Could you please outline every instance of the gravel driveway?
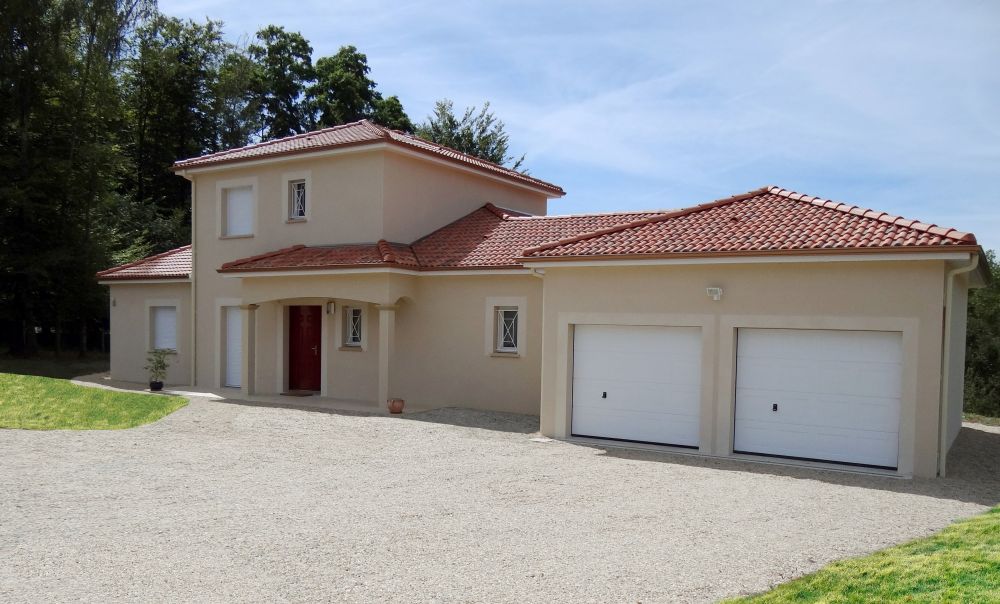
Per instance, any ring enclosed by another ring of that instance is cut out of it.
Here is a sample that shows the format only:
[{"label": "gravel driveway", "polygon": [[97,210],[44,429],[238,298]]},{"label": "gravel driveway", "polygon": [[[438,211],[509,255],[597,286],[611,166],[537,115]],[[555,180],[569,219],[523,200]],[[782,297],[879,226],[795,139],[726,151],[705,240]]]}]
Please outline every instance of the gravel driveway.
[{"label": "gravel driveway", "polygon": [[980,512],[1000,499],[1000,429],[969,425],[961,432],[949,479],[914,481],[531,440],[538,418],[447,409],[396,417],[287,409],[193,399],[191,405],[153,425],[125,431],[97,432],[0,431],[0,601],[380,601],[498,602],[529,601],[616,602],[707,601],[762,589],[818,568],[831,560],[862,554],[935,531],[956,519]]}]

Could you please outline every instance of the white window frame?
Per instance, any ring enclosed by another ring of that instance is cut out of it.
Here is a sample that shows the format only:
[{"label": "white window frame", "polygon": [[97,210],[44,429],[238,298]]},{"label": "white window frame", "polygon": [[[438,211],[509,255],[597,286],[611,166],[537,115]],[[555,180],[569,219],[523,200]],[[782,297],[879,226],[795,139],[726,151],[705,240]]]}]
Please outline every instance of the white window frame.
[{"label": "white window frame", "polygon": [[[283,192],[283,202],[281,208],[283,221],[290,224],[295,223],[307,222],[311,217],[311,212],[314,198],[311,180],[311,171],[296,171],[294,172],[287,172],[282,174]],[[292,190],[293,184],[298,182],[303,182],[305,190],[305,212],[303,216],[297,216],[293,215],[293,201]]]},{"label": "white window frame", "polygon": [[[362,349],[364,342],[365,328],[364,324],[365,320],[364,308],[359,306],[343,305],[343,334],[342,345],[344,348],[357,349]],[[355,315],[357,315],[357,329],[355,334]]]},{"label": "white window frame", "polygon": [[182,328],[184,317],[179,299],[172,298],[168,299],[147,299],[145,302],[145,315],[146,327],[145,331],[146,351],[153,351],[156,340],[154,332],[153,309],[160,307],[174,307],[175,327],[174,341],[175,347],[165,349],[171,354],[179,354],[181,346]]},{"label": "white window frame", "polygon": [[[216,182],[216,206],[217,238],[222,239],[229,239],[252,238],[258,230],[258,179],[254,177],[236,179],[222,180]],[[246,234],[229,235],[226,230],[227,200],[227,194],[230,189],[251,188],[251,232]]]},{"label": "white window frame", "polygon": [[[527,349],[528,306],[526,297],[488,297],[485,301],[484,342],[484,351],[487,356],[514,358],[522,358],[526,356]],[[517,314],[516,348],[502,346],[501,336],[502,331],[500,310],[514,310]]]},{"label": "white window frame", "polygon": [[[494,309],[495,315],[495,340],[494,351],[498,353],[503,353],[514,354],[518,353],[519,347],[518,335],[519,313],[517,307],[507,307],[499,306]],[[507,326],[512,313],[513,324],[512,328]],[[513,340],[512,345],[508,345],[508,336]]]}]

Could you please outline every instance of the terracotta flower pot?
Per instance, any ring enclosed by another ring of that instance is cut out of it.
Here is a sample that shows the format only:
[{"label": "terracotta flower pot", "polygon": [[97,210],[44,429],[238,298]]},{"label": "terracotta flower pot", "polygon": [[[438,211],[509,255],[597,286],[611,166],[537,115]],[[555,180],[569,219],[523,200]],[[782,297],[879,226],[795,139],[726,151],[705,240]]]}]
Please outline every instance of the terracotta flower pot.
[{"label": "terracotta flower pot", "polygon": [[389,412],[393,414],[398,414],[402,413],[405,403],[404,399],[392,398],[393,399],[388,399],[387,404]]}]

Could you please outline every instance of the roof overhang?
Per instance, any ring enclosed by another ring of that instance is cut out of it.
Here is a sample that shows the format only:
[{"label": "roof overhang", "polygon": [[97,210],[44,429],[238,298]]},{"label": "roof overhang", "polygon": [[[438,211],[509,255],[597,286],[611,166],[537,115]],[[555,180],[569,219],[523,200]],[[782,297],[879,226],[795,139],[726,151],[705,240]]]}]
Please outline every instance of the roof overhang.
[{"label": "roof overhang", "polygon": [[335,148],[310,151],[295,150],[259,158],[225,160],[203,165],[196,164],[189,166],[175,164],[170,170],[191,181],[195,175],[230,170],[234,168],[247,168],[307,159],[315,159],[375,151],[388,151],[479,176],[514,187],[542,194],[549,198],[559,198],[565,196],[565,191],[544,187],[497,174],[485,169],[478,169],[455,160],[434,156],[391,141],[368,142],[364,141],[359,143],[350,143],[339,145]]},{"label": "roof overhang", "polygon": [[121,285],[128,284],[132,285],[137,284],[151,285],[160,284],[191,283],[191,278],[149,278],[147,279],[110,279],[98,280],[98,284],[103,285]]},{"label": "roof overhang", "polygon": [[217,271],[224,278],[256,278],[279,277],[328,276],[363,274],[394,274],[414,276],[531,276],[532,270],[528,268],[458,268],[446,270],[422,270],[406,269],[394,267],[346,267],[294,270],[219,271]]},{"label": "roof overhang", "polygon": [[980,246],[949,246],[947,252],[937,248],[917,249],[891,248],[850,250],[846,249],[795,251],[782,251],[754,253],[740,252],[716,253],[696,253],[655,256],[647,255],[536,257],[524,257],[518,259],[531,267],[543,268],[576,267],[645,266],[781,263],[803,263],[895,261],[967,261],[975,254],[982,254]]}]

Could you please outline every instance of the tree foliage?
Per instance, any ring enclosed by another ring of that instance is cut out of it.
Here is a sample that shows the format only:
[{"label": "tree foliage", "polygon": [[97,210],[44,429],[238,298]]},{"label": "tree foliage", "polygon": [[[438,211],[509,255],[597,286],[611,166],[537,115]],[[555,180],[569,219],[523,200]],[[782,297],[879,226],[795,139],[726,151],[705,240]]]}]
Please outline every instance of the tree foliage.
[{"label": "tree foliage", "polygon": [[489,110],[490,104],[486,101],[480,110],[474,106],[466,108],[460,119],[455,113],[453,103],[449,98],[437,101],[433,114],[416,127],[416,134],[422,138],[510,168],[514,170],[520,170],[525,156],[515,157],[509,155],[509,136],[506,132],[504,123]]},{"label": "tree foliage", "polygon": [[983,288],[970,291],[968,308],[965,386],[965,411],[992,416],[1000,416],[1000,269],[997,264],[996,252],[991,249],[981,261],[987,263],[992,280]]},{"label": "tree foliage", "polygon": [[[158,13],[154,0],[0,0],[0,174],[0,318],[0,342],[19,354],[33,353],[38,332],[59,350],[66,330],[84,350],[88,334],[107,321],[107,292],[93,280],[95,271],[190,242],[190,183],[170,170],[176,160],[365,118],[409,133],[415,129],[398,96],[383,96],[372,78],[367,56],[349,44],[313,62],[313,48],[301,34],[276,25],[265,26],[242,46],[226,40],[221,22],[177,19]],[[457,122],[449,144],[494,161],[506,155],[507,137],[487,107]]]}]

